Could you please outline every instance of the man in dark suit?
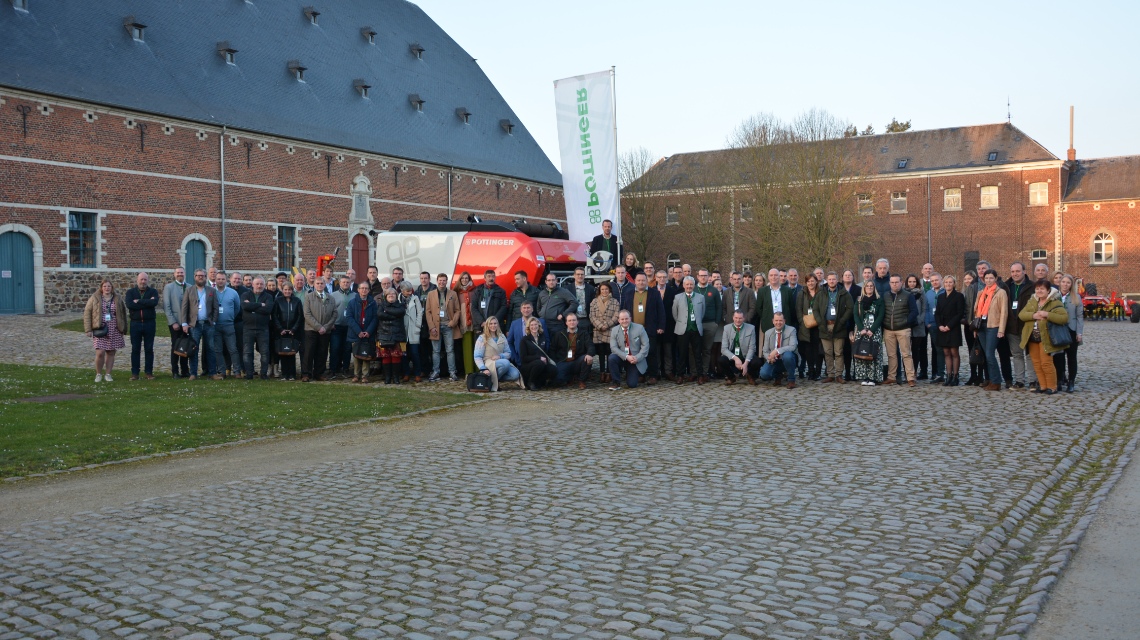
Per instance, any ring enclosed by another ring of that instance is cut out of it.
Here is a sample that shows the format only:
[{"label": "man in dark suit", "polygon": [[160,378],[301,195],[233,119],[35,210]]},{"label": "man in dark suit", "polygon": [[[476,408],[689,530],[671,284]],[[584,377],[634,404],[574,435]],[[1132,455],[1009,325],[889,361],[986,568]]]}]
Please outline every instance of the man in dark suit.
[{"label": "man in dark suit", "polygon": [[572,376],[577,377],[578,388],[584,390],[591,371],[595,352],[595,348],[589,330],[580,330],[577,315],[573,313],[568,313],[565,320],[565,330],[554,334],[551,338],[549,353],[557,369],[556,381],[561,385],[567,384]]},{"label": "man in dark suit", "polygon": [[671,313],[673,301],[679,291],[663,269],[654,274],[656,282],[654,288],[661,300],[665,312],[663,316],[663,332],[649,337],[652,344],[651,352],[656,357],[650,361],[651,372],[650,378],[665,378],[671,380],[675,377],[676,363],[674,345],[675,341],[674,324]]},{"label": "man in dark suit", "polygon": [[509,310],[505,291],[495,283],[495,270],[487,270],[484,275],[485,283],[473,290],[471,296],[472,317],[476,333],[480,333],[486,319],[493,316],[498,318],[500,327],[509,326],[506,322],[507,316]]},{"label": "man in dark suit", "polygon": [[596,236],[590,241],[589,252],[591,256],[600,251],[604,251],[611,254],[610,269],[613,269],[617,265],[623,264],[623,251],[618,237],[612,234],[612,230],[613,224],[611,220],[603,220],[602,225],[602,234]]},{"label": "man in dark suit", "polygon": [[769,285],[757,291],[756,298],[756,321],[762,333],[773,327],[773,315],[777,312],[785,314],[785,318],[794,310],[794,301],[790,288],[780,286],[779,269],[772,268],[769,272]]},{"label": "man in dark suit", "polygon": [[629,304],[633,322],[643,326],[650,341],[650,350],[647,363],[648,370],[647,377],[647,384],[656,384],[657,380],[661,375],[657,360],[661,357],[657,351],[660,347],[655,339],[665,334],[666,309],[657,288],[649,287],[647,275],[639,272],[635,280],[634,290],[629,295]]}]

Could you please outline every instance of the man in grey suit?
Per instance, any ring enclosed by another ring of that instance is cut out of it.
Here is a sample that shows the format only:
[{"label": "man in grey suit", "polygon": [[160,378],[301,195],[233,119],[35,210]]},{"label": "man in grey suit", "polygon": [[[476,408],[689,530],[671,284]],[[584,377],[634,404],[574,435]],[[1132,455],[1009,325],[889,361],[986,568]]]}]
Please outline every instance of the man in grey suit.
[{"label": "man in grey suit", "polygon": [[787,388],[794,390],[797,360],[796,354],[798,346],[797,330],[793,327],[785,324],[784,315],[778,312],[773,315],[773,327],[765,332],[763,346],[759,356],[764,362],[759,373],[760,379],[765,381],[772,380],[775,386],[779,386],[781,373],[785,374],[788,380]]},{"label": "man in grey suit", "polygon": [[704,307],[704,297],[694,294],[696,280],[691,276],[686,276],[683,280],[683,292],[674,297],[672,313],[675,323],[676,345],[679,367],[676,378],[677,385],[685,382],[682,374],[683,364],[688,359],[690,380],[702,384],[708,380],[704,375],[702,346]]},{"label": "man in grey suit", "polygon": [[757,344],[755,329],[752,325],[744,323],[744,313],[737,309],[732,316],[732,322],[724,327],[721,342],[721,348],[717,370],[725,379],[725,385],[731,385],[735,383],[737,376],[744,375],[750,384],[755,384],[755,377],[760,367],[760,361],[754,358]]},{"label": "man in grey suit", "polygon": [[619,324],[611,329],[610,340],[611,353],[608,357],[608,363],[613,381],[610,390],[619,390],[623,369],[628,388],[637,388],[639,380],[639,376],[645,374],[650,344],[648,335],[642,326],[631,321],[630,311],[622,310],[619,314]]},{"label": "man in grey suit", "polygon": [[190,374],[189,364],[186,357],[179,356],[173,352],[178,340],[182,335],[182,317],[181,313],[182,303],[187,284],[185,277],[185,268],[177,267],[174,271],[174,281],[167,284],[164,288],[162,302],[167,321],[170,326],[171,346],[171,369],[173,378],[187,378]]}]

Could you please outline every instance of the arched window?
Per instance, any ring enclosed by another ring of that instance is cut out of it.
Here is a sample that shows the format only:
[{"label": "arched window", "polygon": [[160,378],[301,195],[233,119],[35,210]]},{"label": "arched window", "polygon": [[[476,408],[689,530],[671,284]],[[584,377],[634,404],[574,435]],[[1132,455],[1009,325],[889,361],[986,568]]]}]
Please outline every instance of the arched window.
[{"label": "arched window", "polygon": [[668,254],[667,259],[667,265],[670,270],[674,267],[679,267],[681,263],[680,260],[679,254],[673,253]]},{"label": "arched window", "polygon": [[1111,265],[1116,264],[1115,242],[1113,236],[1106,232],[1096,233],[1093,239],[1092,246],[1092,258],[1091,263],[1094,265]]}]

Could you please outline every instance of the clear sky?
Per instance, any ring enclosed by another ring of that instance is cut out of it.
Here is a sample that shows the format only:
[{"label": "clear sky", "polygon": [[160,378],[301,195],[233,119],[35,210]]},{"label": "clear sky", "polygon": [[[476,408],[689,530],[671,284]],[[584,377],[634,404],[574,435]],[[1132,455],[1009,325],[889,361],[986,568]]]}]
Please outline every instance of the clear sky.
[{"label": "clear sky", "polygon": [[787,120],[815,106],[860,126],[873,125],[879,133],[894,116],[920,130],[1006,121],[1008,95],[1013,123],[1063,160],[1068,146],[1068,106],[1076,107],[1075,145],[1079,158],[1140,154],[1140,0],[1099,1],[818,2],[587,0],[417,0],[417,4],[474,57],[554,163],[559,166],[553,92],[553,80],[617,67],[618,151],[644,146],[658,156],[723,147],[730,132],[747,116],[765,111]]}]

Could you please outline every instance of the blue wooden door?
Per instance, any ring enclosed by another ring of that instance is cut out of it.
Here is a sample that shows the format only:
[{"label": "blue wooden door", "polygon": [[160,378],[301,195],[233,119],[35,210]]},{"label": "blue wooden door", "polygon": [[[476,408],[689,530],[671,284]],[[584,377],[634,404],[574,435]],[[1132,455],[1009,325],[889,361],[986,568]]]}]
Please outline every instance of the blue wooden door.
[{"label": "blue wooden door", "polygon": [[206,269],[206,259],[205,244],[199,240],[191,240],[186,245],[185,268],[188,281],[193,282],[193,275],[196,269]]},{"label": "blue wooden door", "polygon": [[31,240],[26,234],[18,232],[7,232],[0,235],[0,314],[35,313],[35,295],[33,253]]}]

